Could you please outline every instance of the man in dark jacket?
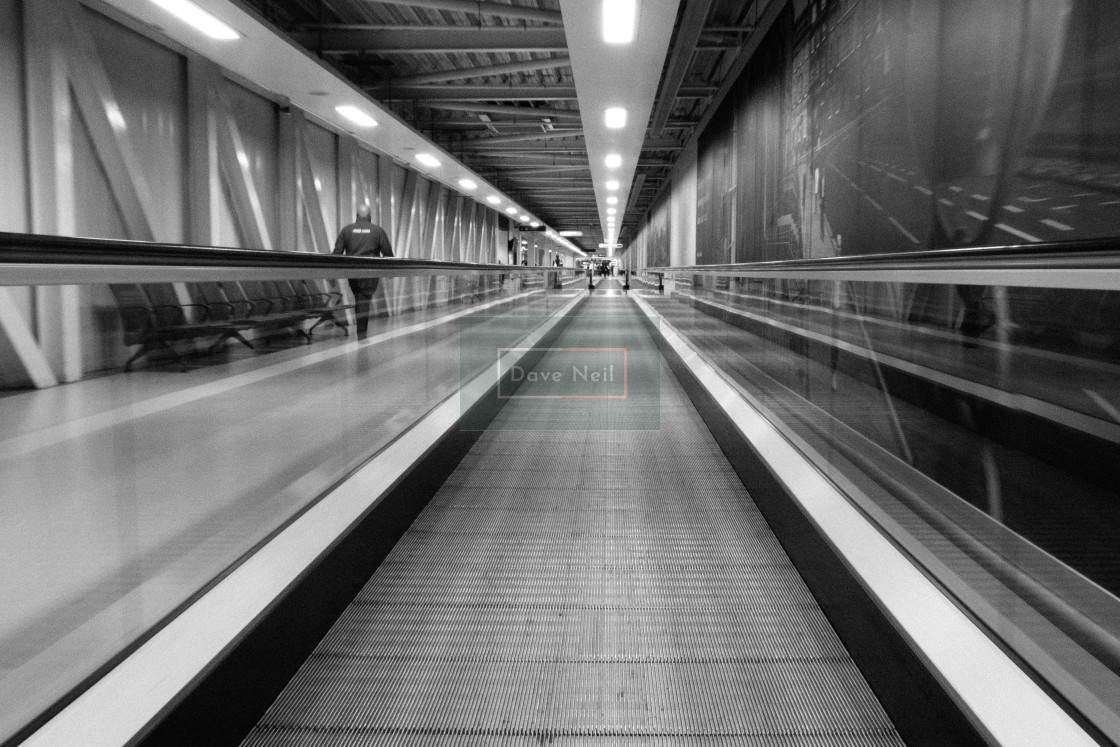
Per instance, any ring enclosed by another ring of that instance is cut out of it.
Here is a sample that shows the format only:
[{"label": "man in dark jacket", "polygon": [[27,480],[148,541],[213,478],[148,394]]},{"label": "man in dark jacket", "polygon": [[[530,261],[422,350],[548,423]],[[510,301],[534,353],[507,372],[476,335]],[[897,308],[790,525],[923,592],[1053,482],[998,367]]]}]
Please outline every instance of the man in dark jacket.
[{"label": "man in dark jacket", "polygon": [[[333,254],[356,256],[385,257],[393,257],[391,244],[384,230],[371,222],[371,212],[368,204],[360,204],[357,210],[357,221],[342,228],[337,238]],[[363,339],[366,335],[373,296],[379,284],[379,278],[350,278],[348,282],[355,298],[355,312],[357,323],[357,339]]]}]

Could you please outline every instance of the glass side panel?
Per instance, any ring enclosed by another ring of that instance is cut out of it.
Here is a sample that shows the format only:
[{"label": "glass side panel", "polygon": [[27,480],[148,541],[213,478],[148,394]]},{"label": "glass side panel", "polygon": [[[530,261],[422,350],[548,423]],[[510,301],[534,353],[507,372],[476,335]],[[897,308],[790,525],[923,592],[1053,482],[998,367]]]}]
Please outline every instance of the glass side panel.
[{"label": "glass side panel", "polygon": [[1120,293],[1110,291],[747,278],[694,274],[666,278],[665,294],[658,293],[656,276],[646,277],[639,291],[835,482],[976,616],[1102,728],[1120,729],[1120,450]]},{"label": "glass side panel", "polygon": [[[583,290],[574,271],[511,270],[504,274],[389,277],[378,282],[289,278],[9,289],[15,303],[43,309],[67,297],[83,331],[72,352],[82,360],[82,380],[43,388],[15,387],[0,392],[0,644],[5,662],[0,674],[0,741],[4,741],[136,643],[371,456],[459,388],[460,320],[481,317],[507,319],[501,344],[511,347]],[[370,294],[367,328],[359,340],[355,316],[361,293]],[[8,369],[20,368],[14,353],[3,361]]]}]

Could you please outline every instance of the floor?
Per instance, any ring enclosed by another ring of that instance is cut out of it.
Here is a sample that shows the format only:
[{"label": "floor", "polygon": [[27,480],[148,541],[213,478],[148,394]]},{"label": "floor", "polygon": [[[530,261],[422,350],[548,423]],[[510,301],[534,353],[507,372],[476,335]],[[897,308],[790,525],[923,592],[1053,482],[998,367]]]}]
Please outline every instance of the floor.
[{"label": "floor", "polygon": [[535,369],[560,371],[570,350],[627,348],[628,399],[560,398],[545,384],[519,389],[398,544],[245,742],[246,747],[269,745],[491,744],[510,745],[898,745],[898,735],[688,398],[656,353],[654,334],[636,317],[634,305],[608,280],[597,290]]}]

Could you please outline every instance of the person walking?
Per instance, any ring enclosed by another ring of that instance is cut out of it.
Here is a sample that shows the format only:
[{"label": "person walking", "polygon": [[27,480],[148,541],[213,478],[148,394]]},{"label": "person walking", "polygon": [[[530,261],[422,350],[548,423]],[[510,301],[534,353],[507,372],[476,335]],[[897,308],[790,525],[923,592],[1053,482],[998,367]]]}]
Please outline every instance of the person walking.
[{"label": "person walking", "polygon": [[[357,207],[356,221],[342,228],[337,238],[333,252],[337,255],[379,257],[394,257],[389,237],[381,227],[372,223],[370,206],[363,203]],[[365,338],[372,306],[372,298],[379,285],[379,278],[349,278],[348,282],[355,298],[355,312],[357,323],[356,333],[359,340]]]}]

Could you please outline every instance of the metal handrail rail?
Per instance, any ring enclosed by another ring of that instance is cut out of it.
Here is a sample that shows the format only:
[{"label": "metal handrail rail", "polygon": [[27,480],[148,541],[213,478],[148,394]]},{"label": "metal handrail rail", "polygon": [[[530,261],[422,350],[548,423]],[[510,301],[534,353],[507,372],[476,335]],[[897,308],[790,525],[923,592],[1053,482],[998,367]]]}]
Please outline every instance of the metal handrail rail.
[{"label": "metal handrail rail", "polygon": [[641,268],[644,274],[663,276],[691,275],[695,274],[806,280],[837,280],[966,285],[998,285],[1110,290],[1120,290],[1120,244],[1115,238],[1012,246],[973,247],[888,254],[874,254],[728,264],[669,267],[660,266]]},{"label": "metal handrail rail", "polygon": [[431,275],[483,275],[551,272],[581,272],[578,268],[492,264],[395,257],[383,258],[201,246],[135,241],[81,238],[0,232],[0,286],[183,281],[307,278],[337,278]]}]

